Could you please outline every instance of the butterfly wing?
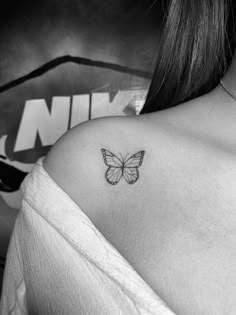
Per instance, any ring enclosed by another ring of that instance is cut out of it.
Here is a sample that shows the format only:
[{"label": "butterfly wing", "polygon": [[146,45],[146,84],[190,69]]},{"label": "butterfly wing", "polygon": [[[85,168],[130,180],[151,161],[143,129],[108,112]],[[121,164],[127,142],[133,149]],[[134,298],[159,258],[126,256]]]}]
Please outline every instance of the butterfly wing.
[{"label": "butterfly wing", "polygon": [[114,167],[109,167],[106,172],[105,175],[106,180],[110,183],[110,184],[115,185],[118,183],[122,176],[122,168]]},{"label": "butterfly wing", "polygon": [[125,179],[128,184],[133,184],[138,180],[139,176],[139,172],[137,167],[130,167],[128,168],[124,168],[124,170],[123,175]]},{"label": "butterfly wing", "polygon": [[127,159],[124,163],[124,168],[123,175],[125,179],[128,184],[133,184],[138,180],[139,176],[139,171],[138,169],[142,164],[145,151],[140,151],[138,152]]},{"label": "butterfly wing", "polygon": [[143,161],[145,151],[140,151],[138,152],[127,159],[125,160],[124,165],[125,168],[130,168],[137,167],[137,168],[141,166]]},{"label": "butterfly wing", "polygon": [[108,150],[104,149],[101,149],[103,156],[104,162],[107,166],[117,168],[122,168],[123,164],[123,163],[118,157]]},{"label": "butterfly wing", "polygon": [[104,163],[108,166],[109,166],[105,174],[105,177],[108,182],[113,185],[116,185],[122,177],[123,161],[122,161],[114,154],[108,150],[104,149],[101,149],[103,155]]}]

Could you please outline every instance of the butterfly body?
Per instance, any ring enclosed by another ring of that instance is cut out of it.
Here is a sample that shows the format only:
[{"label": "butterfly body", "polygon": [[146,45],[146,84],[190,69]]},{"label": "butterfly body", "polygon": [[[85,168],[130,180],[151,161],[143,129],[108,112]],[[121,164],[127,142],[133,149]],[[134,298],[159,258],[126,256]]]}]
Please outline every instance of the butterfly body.
[{"label": "butterfly body", "polygon": [[109,184],[115,185],[119,182],[122,177],[124,177],[124,178],[128,184],[133,184],[138,180],[139,176],[139,171],[138,169],[142,164],[143,159],[145,151],[140,151],[133,155],[127,158],[123,158],[121,155],[121,158],[120,158],[108,150],[104,149],[101,149],[103,156],[104,162],[108,167],[107,172],[106,170],[105,177]]}]

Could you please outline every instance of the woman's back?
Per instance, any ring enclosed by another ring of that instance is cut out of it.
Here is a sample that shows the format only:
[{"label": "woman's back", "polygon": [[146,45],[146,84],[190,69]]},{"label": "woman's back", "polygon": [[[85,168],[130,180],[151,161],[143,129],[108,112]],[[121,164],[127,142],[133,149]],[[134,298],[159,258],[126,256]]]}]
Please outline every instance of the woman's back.
[{"label": "woman's back", "polygon": [[[236,310],[236,268],[235,264],[236,254],[235,238],[236,234],[236,200],[234,196],[234,188],[236,184],[236,160],[234,156],[233,135],[236,129],[233,124],[233,112],[236,117],[236,108],[222,108],[223,99],[216,98],[217,92],[213,91],[207,95],[180,106],[153,114],[136,117],[110,118],[101,119],[76,127],[57,144],[46,159],[44,166],[55,180],[83,210],[108,241],[117,249],[160,297],[178,314],[205,314],[209,315],[234,314]],[[104,162],[101,150],[103,148],[118,156],[120,152],[123,157],[145,150],[142,165],[138,168],[139,177],[135,184],[128,184],[122,177],[116,185],[109,184],[105,177],[108,167]]]}]

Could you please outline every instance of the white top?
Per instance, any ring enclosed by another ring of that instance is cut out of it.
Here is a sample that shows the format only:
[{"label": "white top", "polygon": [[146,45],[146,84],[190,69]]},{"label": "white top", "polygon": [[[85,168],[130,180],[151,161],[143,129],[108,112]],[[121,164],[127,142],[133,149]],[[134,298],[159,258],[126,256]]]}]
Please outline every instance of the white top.
[{"label": "white top", "polygon": [[25,179],[21,186],[23,197],[22,208],[18,215],[11,239],[7,257],[0,310],[0,315],[11,314],[36,314],[49,315],[67,314],[102,315],[135,314],[148,315],[152,314],[159,315],[175,315],[117,250],[108,241],[95,226],[75,202],[61,189],[47,172],[42,164],[43,158],[40,158],[32,171]]}]

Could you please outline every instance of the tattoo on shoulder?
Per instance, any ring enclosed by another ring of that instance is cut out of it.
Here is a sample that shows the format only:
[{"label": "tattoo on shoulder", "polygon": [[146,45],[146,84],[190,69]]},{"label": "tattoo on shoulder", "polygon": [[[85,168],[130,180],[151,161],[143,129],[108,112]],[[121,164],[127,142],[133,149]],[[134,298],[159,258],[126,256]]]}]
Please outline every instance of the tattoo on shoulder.
[{"label": "tattoo on shoulder", "polygon": [[119,157],[108,150],[107,150],[103,148],[101,149],[104,161],[104,162],[108,167],[107,171],[106,169],[105,177],[108,183],[112,185],[116,185],[120,180],[123,177],[128,184],[134,184],[139,178],[139,171],[138,169],[142,164],[145,152],[144,150],[138,152],[130,156],[127,154],[124,158],[119,152],[120,156],[121,157]]}]

